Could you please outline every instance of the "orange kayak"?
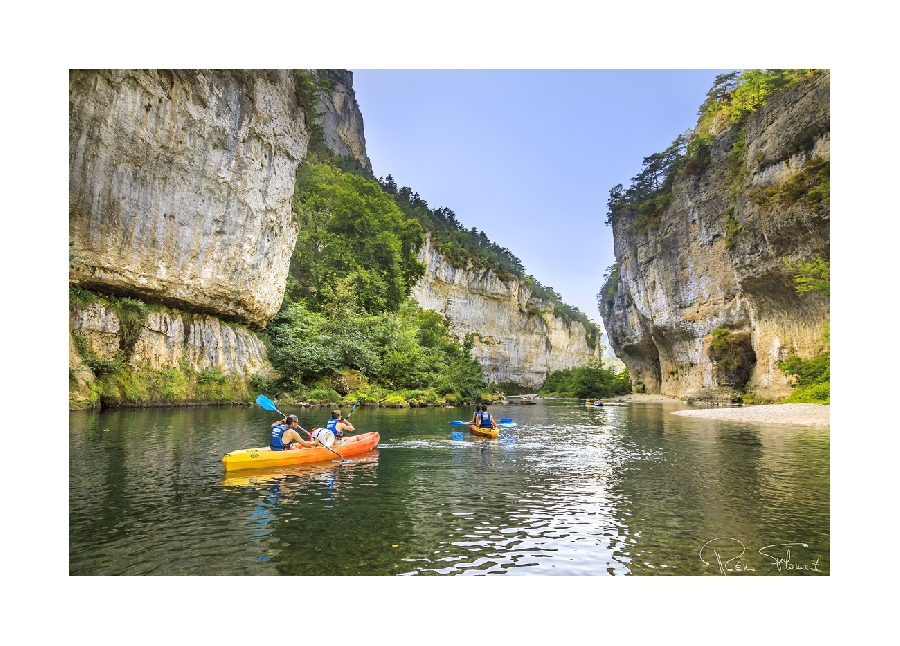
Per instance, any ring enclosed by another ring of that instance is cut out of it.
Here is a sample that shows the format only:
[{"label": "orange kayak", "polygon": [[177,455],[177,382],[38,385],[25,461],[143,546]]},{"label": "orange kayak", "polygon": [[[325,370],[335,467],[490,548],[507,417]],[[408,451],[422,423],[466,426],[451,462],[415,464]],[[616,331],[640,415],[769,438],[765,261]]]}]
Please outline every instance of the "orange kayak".
[{"label": "orange kayak", "polygon": [[[323,447],[291,449],[292,450],[273,451],[268,447],[236,450],[226,454],[221,460],[227,471],[245,469],[258,469],[270,467],[285,466],[328,460],[339,460],[336,454]],[[354,436],[345,437],[340,444],[335,444],[331,448],[345,458],[363,453],[376,447],[380,439],[379,432],[370,432]]]}]

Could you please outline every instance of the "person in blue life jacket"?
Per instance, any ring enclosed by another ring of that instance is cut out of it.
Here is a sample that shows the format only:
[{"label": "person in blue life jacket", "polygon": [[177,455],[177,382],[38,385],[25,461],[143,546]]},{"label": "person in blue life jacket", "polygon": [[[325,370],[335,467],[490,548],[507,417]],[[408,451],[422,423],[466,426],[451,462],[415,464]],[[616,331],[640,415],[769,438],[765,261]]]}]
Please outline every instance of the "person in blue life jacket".
[{"label": "person in blue life jacket", "polygon": [[488,428],[497,429],[497,425],[496,422],[491,414],[487,412],[487,405],[482,403],[480,412],[476,409],[470,424],[482,428]]},{"label": "person in blue life jacket", "polygon": [[344,435],[344,431],[355,431],[355,429],[351,423],[347,420],[342,418],[341,411],[339,410],[333,410],[330,418],[326,424],[326,429],[334,433],[336,441],[339,445]]},{"label": "person in blue life jacket", "polygon": [[293,415],[288,415],[282,421],[273,423],[271,428],[270,447],[271,450],[287,450],[297,448],[310,448],[318,446],[317,442],[304,441],[295,429],[300,425],[297,416]]}]

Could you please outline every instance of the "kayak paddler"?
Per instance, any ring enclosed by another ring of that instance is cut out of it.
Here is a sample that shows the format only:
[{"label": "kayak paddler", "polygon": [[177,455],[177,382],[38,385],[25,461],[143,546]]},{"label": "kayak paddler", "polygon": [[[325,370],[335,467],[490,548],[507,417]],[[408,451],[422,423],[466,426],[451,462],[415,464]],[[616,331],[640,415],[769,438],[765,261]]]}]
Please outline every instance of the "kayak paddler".
[{"label": "kayak paddler", "polygon": [[476,411],[473,415],[470,425],[482,428],[488,428],[497,429],[497,425],[492,415],[487,412],[487,405],[482,403],[481,406],[481,411],[479,412],[476,406]]},{"label": "kayak paddler", "polygon": [[271,428],[270,449],[274,451],[278,451],[304,447],[309,448],[318,446],[316,442],[304,441],[295,429],[299,426],[299,421],[296,415],[291,414],[286,416],[282,421],[273,423]]},{"label": "kayak paddler", "polygon": [[330,430],[334,435],[339,444],[344,435],[344,431],[355,431],[355,429],[349,421],[343,418],[340,410],[333,410],[330,418],[326,424],[326,429]]}]

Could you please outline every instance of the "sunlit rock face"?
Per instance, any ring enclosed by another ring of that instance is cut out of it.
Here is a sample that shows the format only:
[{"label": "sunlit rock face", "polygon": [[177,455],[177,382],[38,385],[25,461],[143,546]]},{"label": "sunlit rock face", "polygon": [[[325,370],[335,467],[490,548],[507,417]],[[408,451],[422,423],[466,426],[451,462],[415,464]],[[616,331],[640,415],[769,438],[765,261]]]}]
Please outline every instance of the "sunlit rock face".
[{"label": "sunlit rock face", "polygon": [[[729,180],[729,155],[741,132],[736,125],[719,133],[709,165],[699,174],[684,174],[675,181],[674,198],[657,227],[641,233],[627,216],[612,219],[615,253],[620,268],[614,297],[600,306],[612,348],[625,363],[637,387],[653,393],[700,399],[728,399],[743,387],[762,399],[785,397],[792,389],[776,364],[792,353],[807,358],[816,355],[829,317],[829,299],[818,294],[796,295],[792,273],[784,261],[808,260],[817,255],[828,260],[830,248],[830,211],[827,204],[814,208],[801,201],[765,208],[752,199],[753,190],[772,186],[797,175],[808,159],[830,160],[830,75],[826,71],[772,96],[769,102],[750,117],[745,133],[746,186],[735,196]],[[718,383],[716,367],[710,357],[711,333],[718,328],[749,334],[754,363],[746,385]]]},{"label": "sunlit rock face", "polygon": [[306,154],[310,131],[296,101],[293,73],[285,71],[104,70],[70,72],[69,230],[73,256],[71,280],[83,287],[161,302],[195,312],[206,312],[261,328],[277,312],[282,300],[289,261],[298,231],[290,208],[297,167]]},{"label": "sunlit rock face", "polygon": [[207,315],[192,315],[166,308],[149,312],[145,320],[129,335],[116,312],[102,304],[95,303],[85,306],[75,306],[70,314],[70,329],[73,336],[79,337],[85,351],[93,357],[113,361],[126,355],[128,368],[135,370],[189,369],[197,372],[219,368],[226,374],[235,374],[246,377],[271,371],[262,342],[250,331],[239,325],[224,323],[215,317]]},{"label": "sunlit rock face", "polygon": [[357,159],[364,168],[371,169],[371,163],[366,153],[363,120],[353,88],[353,73],[348,70],[318,70],[319,78],[329,79],[332,87],[319,95],[318,111],[322,121],[325,143],[332,152],[340,156],[351,156]]},{"label": "sunlit rock face", "polygon": [[477,335],[473,352],[484,369],[485,378],[490,382],[508,381],[535,388],[539,387],[548,372],[583,365],[595,356],[596,350],[588,345],[587,332],[579,321],[570,323],[554,315],[552,303],[531,297],[529,288],[519,280],[503,280],[490,270],[461,269],[450,264],[435,248],[428,237],[419,254],[419,260],[426,264],[426,273],[413,289],[413,296],[423,308],[435,310],[449,319],[451,332],[460,337],[470,333]]}]

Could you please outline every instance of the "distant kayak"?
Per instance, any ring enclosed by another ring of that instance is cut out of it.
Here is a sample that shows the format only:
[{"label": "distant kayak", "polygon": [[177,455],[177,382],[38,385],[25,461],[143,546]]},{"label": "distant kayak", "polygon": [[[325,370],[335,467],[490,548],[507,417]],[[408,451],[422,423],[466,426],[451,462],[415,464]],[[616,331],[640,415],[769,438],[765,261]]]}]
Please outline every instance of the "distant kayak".
[{"label": "distant kayak", "polygon": [[[227,471],[245,469],[256,469],[279,466],[286,466],[321,461],[339,459],[335,453],[323,447],[305,448],[277,451],[273,451],[268,447],[236,450],[226,454],[221,460]],[[332,449],[345,458],[351,456],[363,453],[376,447],[380,439],[379,432],[370,432],[354,436],[345,437],[341,443],[333,445]]]}]

